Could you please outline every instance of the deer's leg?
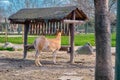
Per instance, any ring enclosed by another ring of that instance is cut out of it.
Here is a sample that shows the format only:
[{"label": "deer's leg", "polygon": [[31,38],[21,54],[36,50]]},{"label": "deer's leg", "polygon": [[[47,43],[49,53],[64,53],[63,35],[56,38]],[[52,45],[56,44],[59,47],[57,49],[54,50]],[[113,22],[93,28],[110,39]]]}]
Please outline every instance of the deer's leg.
[{"label": "deer's leg", "polygon": [[35,65],[38,66],[42,66],[42,64],[40,62],[40,53],[37,49],[36,51],[35,58]]},{"label": "deer's leg", "polygon": [[55,65],[56,63],[56,54],[57,50],[56,49],[53,53],[53,61]]}]

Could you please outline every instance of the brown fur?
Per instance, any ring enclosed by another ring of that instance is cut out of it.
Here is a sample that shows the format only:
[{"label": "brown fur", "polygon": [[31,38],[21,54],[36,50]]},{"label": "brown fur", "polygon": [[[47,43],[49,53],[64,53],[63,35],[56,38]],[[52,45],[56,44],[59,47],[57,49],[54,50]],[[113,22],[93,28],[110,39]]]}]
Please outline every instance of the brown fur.
[{"label": "brown fur", "polygon": [[61,45],[61,32],[57,32],[57,34],[55,38],[51,39],[49,39],[43,36],[41,36],[34,41],[34,45],[36,52],[35,58],[35,62],[36,66],[42,66],[42,64],[40,62],[40,53],[45,50],[46,51],[52,51],[53,53],[53,62],[56,63],[56,52],[60,49]]}]

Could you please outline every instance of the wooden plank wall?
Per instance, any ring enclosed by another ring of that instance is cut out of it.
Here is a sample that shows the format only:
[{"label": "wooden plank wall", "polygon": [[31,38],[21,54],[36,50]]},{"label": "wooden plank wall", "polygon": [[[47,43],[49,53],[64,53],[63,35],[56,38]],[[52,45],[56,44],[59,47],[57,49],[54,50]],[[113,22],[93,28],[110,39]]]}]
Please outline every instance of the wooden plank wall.
[{"label": "wooden plank wall", "polygon": [[42,23],[44,22],[40,22],[38,23],[30,23],[29,26],[30,26],[29,30],[29,34],[32,35],[54,35],[56,33],[56,29],[61,30],[63,30],[63,35],[69,35],[69,25],[68,24],[64,24],[61,22],[48,22],[44,23],[46,22]]}]

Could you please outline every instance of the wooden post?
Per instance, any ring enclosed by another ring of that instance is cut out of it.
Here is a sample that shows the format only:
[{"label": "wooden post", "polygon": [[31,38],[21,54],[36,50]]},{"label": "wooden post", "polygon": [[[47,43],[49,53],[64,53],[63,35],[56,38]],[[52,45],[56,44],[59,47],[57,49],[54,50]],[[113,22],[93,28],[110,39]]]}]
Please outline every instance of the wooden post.
[{"label": "wooden post", "polygon": [[87,23],[83,26],[85,26],[85,34],[89,33],[88,32],[88,23]]},{"label": "wooden post", "polygon": [[24,25],[22,25],[22,41],[24,45]]},{"label": "wooden post", "polygon": [[44,22],[44,33],[46,36],[46,22]]},{"label": "wooden post", "polygon": [[51,22],[49,22],[49,35],[51,35]]},{"label": "wooden post", "polygon": [[32,31],[33,33],[32,29],[33,27],[32,26],[32,22],[30,26],[31,28],[30,27],[31,31],[30,33],[32,36]]},{"label": "wooden post", "polygon": [[42,23],[42,36],[44,33],[44,23],[42,21],[41,25]]},{"label": "wooden post", "polygon": [[32,34],[34,34],[35,27],[33,22],[32,27]]},{"label": "wooden post", "polygon": [[55,34],[56,33],[56,29],[58,29],[57,25],[56,27],[57,23],[55,20],[53,28],[53,33]]},{"label": "wooden post", "polygon": [[40,29],[41,31],[40,27],[40,23],[38,23],[38,27],[39,27],[38,31],[38,35],[40,35]]},{"label": "wooden post", "polygon": [[27,55],[27,49],[26,48],[28,36],[27,38],[28,35],[29,27],[29,22],[26,22],[24,28],[24,55],[23,59],[25,59]]},{"label": "wooden post", "polygon": [[63,33],[64,35],[64,23],[60,22],[60,26]]},{"label": "wooden post", "polygon": [[[69,24],[70,34],[70,63],[74,63],[74,22],[73,24]],[[75,12],[73,10],[73,14],[71,15],[73,15],[72,19],[75,20]]]},{"label": "wooden post", "polygon": [[117,27],[116,31],[117,29],[116,36],[116,55],[115,68],[115,80],[120,80],[120,0],[117,0]]},{"label": "wooden post", "polygon": [[47,35],[49,35],[49,21],[47,21]]},{"label": "wooden post", "polygon": [[32,33],[32,24],[30,24],[30,36]]},{"label": "wooden post", "polygon": [[64,35],[67,35],[67,28],[69,31],[69,27],[68,24],[64,23]]},{"label": "wooden post", "polygon": [[9,41],[8,40],[8,33],[7,22],[7,18],[5,18],[5,42]]},{"label": "wooden post", "polygon": [[69,24],[67,22],[66,27],[66,35],[69,35],[70,31],[69,33]]},{"label": "wooden post", "polygon": [[52,23],[50,21],[50,26],[49,24],[50,30],[50,36],[52,33]]},{"label": "wooden post", "polygon": [[54,34],[54,30],[55,22],[52,22],[52,34]]},{"label": "wooden post", "polygon": [[35,30],[37,31],[35,31],[37,36],[38,30],[38,24],[36,22],[35,26]]}]

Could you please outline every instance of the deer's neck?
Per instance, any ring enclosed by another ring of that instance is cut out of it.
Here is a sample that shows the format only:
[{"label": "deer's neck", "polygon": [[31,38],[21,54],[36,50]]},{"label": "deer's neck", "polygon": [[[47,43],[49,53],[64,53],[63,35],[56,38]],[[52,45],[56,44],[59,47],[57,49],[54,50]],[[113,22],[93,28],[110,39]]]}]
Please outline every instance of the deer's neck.
[{"label": "deer's neck", "polygon": [[61,36],[56,36],[57,41],[58,40],[61,40]]}]

